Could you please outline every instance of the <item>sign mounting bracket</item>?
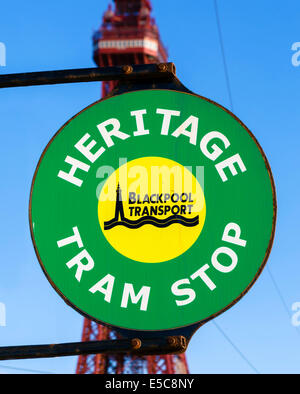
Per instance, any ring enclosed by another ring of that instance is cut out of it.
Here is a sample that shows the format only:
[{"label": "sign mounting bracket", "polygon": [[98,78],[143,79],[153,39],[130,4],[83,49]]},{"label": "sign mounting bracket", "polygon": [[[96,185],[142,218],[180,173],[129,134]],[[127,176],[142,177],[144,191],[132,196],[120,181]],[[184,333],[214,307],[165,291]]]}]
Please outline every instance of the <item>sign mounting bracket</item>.
[{"label": "sign mounting bracket", "polygon": [[150,339],[142,339],[136,338],[98,341],[80,342],[58,344],[40,345],[18,346],[0,347],[0,360],[30,359],[69,356],[74,356],[90,354],[130,354],[138,356],[164,354],[178,354],[186,351],[187,345],[187,339],[183,336],[167,336]]},{"label": "sign mounting bracket", "polygon": [[170,62],[171,63],[132,65],[117,66],[96,68],[73,69],[35,72],[0,75],[0,88],[35,86],[60,84],[86,82],[103,81],[118,81],[137,82],[146,81],[155,83],[160,81],[166,83],[174,80],[175,79],[179,82],[176,77],[175,64]]}]

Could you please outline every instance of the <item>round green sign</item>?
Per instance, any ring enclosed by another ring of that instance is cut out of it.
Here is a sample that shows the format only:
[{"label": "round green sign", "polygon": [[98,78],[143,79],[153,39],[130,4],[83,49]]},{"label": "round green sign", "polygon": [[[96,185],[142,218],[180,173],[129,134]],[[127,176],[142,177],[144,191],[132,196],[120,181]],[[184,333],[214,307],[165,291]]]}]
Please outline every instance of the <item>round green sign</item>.
[{"label": "round green sign", "polygon": [[274,236],[276,205],[274,183],[265,155],[252,134],[234,115],[219,105],[198,95],[166,90],[146,90],[122,94],[94,103],[66,123],[51,140],[43,153],[36,170],[32,186],[30,204],[30,221],[32,237],[40,263],[51,284],[67,303],[84,315],[101,323],[132,330],[168,330],[208,320],[234,304],[254,283],[266,262]]}]

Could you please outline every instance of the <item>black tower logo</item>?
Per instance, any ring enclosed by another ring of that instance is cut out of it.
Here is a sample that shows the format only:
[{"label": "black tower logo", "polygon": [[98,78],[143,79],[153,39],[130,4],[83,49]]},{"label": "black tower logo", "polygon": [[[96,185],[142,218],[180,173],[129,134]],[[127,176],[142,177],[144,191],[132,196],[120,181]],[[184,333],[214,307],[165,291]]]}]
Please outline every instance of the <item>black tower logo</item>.
[{"label": "black tower logo", "polygon": [[116,202],[115,213],[114,218],[108,221],[104,222],[104,230],[109,230],[116,226],[120,226],[119,225],[127,227],[127,228],[136,229],[144,225],[149,224],[161,228],[167,227],[174,223],[178,223],[182,225],[187,227],[191,227],[195,226],[199,224],[199,215],[192,218],[187,218],[183,216],[178,214],[174,214],[164,219],[160,219],[155,216],[151,215],[146,215],[141,217],[136,220],[131,220],[125,217],[123,204],[122,197],[122,192],[119,183],[116,190]]}]

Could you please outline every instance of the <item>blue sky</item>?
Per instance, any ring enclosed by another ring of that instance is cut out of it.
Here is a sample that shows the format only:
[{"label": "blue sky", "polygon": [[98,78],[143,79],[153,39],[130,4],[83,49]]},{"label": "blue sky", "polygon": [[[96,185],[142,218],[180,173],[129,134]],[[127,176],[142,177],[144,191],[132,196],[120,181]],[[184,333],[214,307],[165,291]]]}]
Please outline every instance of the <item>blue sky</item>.
[{"label": "blue sky", "polygon": [[[237,304],[215,320],[227,338],[220,331],[213,322],[204,325],[193,337],[186,355],[192,373],[300,373],[300,329],[291,325],[292,304],[300,301],[300,275],[299,230],[300,216],[299,199],[300,135],[299,130],[300,68],[292,65],[292,43],[300,41],[299,21],[300,3],[296,0],[277,2],[266,0],[239,1],[235,0],[218,0],[220,20],[233,103],[235,113],[252,131],[262,146],[270,162],[276,185],[278,204],[278,217],[275,241],[267,267],[249,293]],[[1,254],[0,267],[0,301],[6,305],[6,327],[0,327],[0,346],[62,342],[80,340],[83,318],[64,303],[51,287],[40,268],[31,243],[28,220],[28,205],[31,180],[40,155],[53,134],[71,117],[100,96],[100,83],[81,84],[5,89],[0,90],[0,166],[1,170],[0,221]],[[41,2],[16,0],[2,4],[0,19],[0,42],[5,44],[7,52],[6,67],[0,67],[0,74],[93,66],[91,35],[99,26],[109,0],[91,0],[87,3],[75,0]],[[163,40],[169,51],[169,60],[176,64],[177,75],[188,88],[229,108],[230,102],[225,76],[213,0],[193,0],[188,2],[152,0],[154,12]],[[6,366],[52,372],[74,373],[77,358],[69,357],[57,359],[25,360],[0,362],[0,373],[12,372]]]}]

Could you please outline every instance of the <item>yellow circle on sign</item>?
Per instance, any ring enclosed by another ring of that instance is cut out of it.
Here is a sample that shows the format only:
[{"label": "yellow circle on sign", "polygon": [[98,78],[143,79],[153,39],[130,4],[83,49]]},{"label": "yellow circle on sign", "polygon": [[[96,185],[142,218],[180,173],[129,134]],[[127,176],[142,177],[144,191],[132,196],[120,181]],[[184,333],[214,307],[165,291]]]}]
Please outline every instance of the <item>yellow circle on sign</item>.
[{"label": "yellow circle on sign", "polygon": [[200,235],[205,221],[206,209],[204,194],[199,182],[189,170],[180,164],[172,160],[160,157],[143,157],[131,161],[121,166],[109,176],[100,193],[98,205],[98,217],[103,234],[112,247],[125,256],[133,260],[146,263],[158,263],[173,259],[187,251],[194,243]]}]

